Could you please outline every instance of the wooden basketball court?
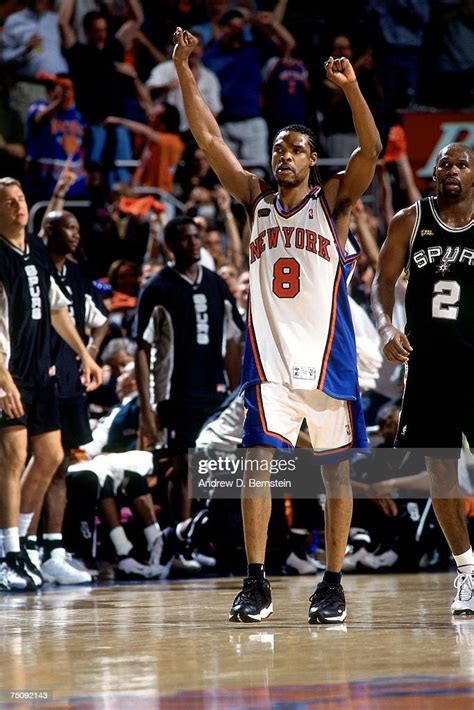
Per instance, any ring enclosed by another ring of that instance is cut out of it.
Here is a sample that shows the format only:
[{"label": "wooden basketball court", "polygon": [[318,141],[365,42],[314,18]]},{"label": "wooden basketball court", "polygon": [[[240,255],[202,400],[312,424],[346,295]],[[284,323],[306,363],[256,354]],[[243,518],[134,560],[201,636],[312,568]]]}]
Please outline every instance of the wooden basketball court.
[{"label": "wooden basketball court", "polygon": [[474,617],[452,617],[449,608],[453,593],[452,574],[420,574],[416,575],[346,576],[344,582],[349,609],[346,625],[310,627],[307,623],[308,598],[317,580],[309,577],[272,578],[275,613],[268,621],[253,625],[227,623],[228,609],[241,584],[239,578],[85,587],[56,588],[37,594],[0,594],[2,642],[0,670],[1,707],[14,708],[38,706],[44,708],[201,708],[207,710],[265,708],[378,709],[474,709]]}]

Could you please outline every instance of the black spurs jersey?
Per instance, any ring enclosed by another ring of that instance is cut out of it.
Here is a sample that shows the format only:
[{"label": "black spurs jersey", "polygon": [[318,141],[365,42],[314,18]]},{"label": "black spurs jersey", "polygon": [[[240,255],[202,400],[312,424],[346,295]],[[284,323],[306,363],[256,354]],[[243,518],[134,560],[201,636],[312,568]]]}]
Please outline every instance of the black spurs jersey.
[{"label": "black spurs jersey", "polygon": [[24,251],[20,250],[0,234],[0,350],[4,355],[9,370],[16,384],[22,387],[34,387],[47,384],[53,374],[51,354],[51,320],[50,309],[59,309],[68,305],[68,301],[53,279],[49,260],[43,243],[36,237],[28,237]]},{"label": "black spurs jersey", "polygon": [[[59,273],[52,265],[56,277],[62,289],[70,300],[68,307],[69,314],[85,344],[88,339],[86,328],[90,329],[99,327],[105,323],[107,319],[103,312],[99,309],[94,301],[92,286],[87,277],[79,266],[74,262],[67,260]],[[80,377],[79,360],[76,354],[53,329],[52,334],[52,357],[56,372],[58,388],[58,395],[61,399],[79,397],[85,392]]]},{"label": "black spurs jersey", "polygon": [[135,326],[135,337],[139,340],[144,340],[151,345],[150,380],[150,393],[153,407],[169,399],[178,404],[192,403],[211,403],[221,401],[227,388],[224,367],[225,343],[228,338],[242,330],[244,326],[233,299],[224,281],[218,276],[204,267],[199,267],[198,277],[195,283],[168,265],[147,283],[140,295]]},{"label": "black spurs jersey", "polygon": [[474,348],[474,218],[464,227],[453,228],[443,223],[437,211],[437,200],[431,196],[416,203],[416,220],[410,243],[409,258],[407,266],[409,275],[406,296],[406,309],[407,317],[406,334],[415,348],[430,351],[436,347],[444,351],[449,348],[461,347]]}]

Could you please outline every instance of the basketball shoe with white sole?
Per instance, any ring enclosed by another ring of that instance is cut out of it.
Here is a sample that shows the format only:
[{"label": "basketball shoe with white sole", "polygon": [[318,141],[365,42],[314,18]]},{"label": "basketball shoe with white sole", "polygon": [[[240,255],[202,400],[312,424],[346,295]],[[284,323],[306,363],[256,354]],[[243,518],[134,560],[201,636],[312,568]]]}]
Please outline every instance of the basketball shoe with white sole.
[{"label": "basketball shoe with white sole", "polygon": [[344,592],[341,584],[333,584],[323,581],[318,584],[314,593],[310,598],[310,603],[308,621],[311,624],[332,624],[343,623],[347,614]]},{"label": "basketball shoe with white sole", "polygon": [[234,622],[254,623],[259,622],[269,617],[273,612],[273,607],[271,593],[271,586],[269,582],[266,578],[252,577],[246,577],[243,581],[243,586],[242,590],[235,598],[229,614],[229,621]]},{"label": "basketball shoe with white sole", "polygon": [[45,581],[55,583],[61,585],[74,585],[92,583],[92,576],[85,570],[78,569],[69,562],[65,548],[56,548],[51,551],[51,557],[43,562],[41,569]]},{"label": "basketball shoe with white sole", "polygon": [[454,586],[456,590],[456,595],[451,605],[452,615],[474,615],[474,574],[465,574],[458,572],[458,573],[454,581]]}]

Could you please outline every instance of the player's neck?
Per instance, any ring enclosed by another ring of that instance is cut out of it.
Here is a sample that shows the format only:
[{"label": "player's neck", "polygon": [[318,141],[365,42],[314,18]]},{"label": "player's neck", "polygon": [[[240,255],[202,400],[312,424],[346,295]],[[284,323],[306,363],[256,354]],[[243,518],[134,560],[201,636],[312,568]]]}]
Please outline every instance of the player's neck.
[{"label": "player's neck", "polygon": [[192,281],[196,281],[199,271],[199,266],[197,262],[191,264],[187,263],[176,262],[174,268],[181,274],[182,274]]},{"label": "player's neck", "polygon": [[285,186],[279,185],[278,190],[279,198],[284,210],[287,211],[293,208],[303,200],[311,188],[306,184],[302,184],[297,186]]},{"label": "player's neck", "polygon": [[49,255],[55,267],[58,272],[62,271],[63,268],[66,261],[66,255],[59,254],[53,253],[55,252],[50,252]]},{"label": "player's neck", "polygon": [[469,223],[472,218],[472,199],[471,197],[454,202],[446,199],[438,193],[436,203],[437,210],[441,220],[449,226],[454,227],[461,227]]},{"label": "player's neck", "polygon": [[25,250],[26,237],[24,227],[14,229],[10,230],[4,230],[3,235],[7,241],[17,248],[23,251]]}]

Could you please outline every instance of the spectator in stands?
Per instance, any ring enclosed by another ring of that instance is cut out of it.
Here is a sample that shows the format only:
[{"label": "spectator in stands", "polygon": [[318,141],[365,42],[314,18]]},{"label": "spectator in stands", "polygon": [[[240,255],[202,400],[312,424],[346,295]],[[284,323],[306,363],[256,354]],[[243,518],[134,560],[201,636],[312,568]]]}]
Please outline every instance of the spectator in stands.
[{"label": "spectator in stands", "polygon": [[[348,158],[358,145],[353,122],[351,110],[344,98],[342,90],[332,82],[324,78],[322,88],[324,120],[324,131],[327,141],[327,151],[329,156],[337,158]],[[354,61],[352,42],[346,35],[340,34],[333,38],[330,54],[336,59],[345,57],[352,63],[362,92],[377,122],[381,111],[382,87],[374,71],[373,51],[370,47],[366,48],[362,54]]]},{"label": "spectator in stands", "polygon": [[201,186],[211,190],[216,186],[220,184],[205,155],[201,148],[193,141],[186,145],[185,149],[177,169],[175,181],[175,191],[178,197],[184,201],[188,199],[191,191],[194,187]]},{"label": "spectator in stands", "polygon": [[[180,122],[179,129],[181,133],[187,132],[189,128],[184,108],[182,94],[180,90],[175,67],[172,59],[160,63],[153,70],[145,84],[154,95],[158,95],[160,99],[177,108],[180,116]],[[220,97],[220,84],[216,75],[202,64],[203,46],[200,42],[190,64],[191,70],[195,77],[199,88],[206,102],[213,114],[217,117],[223,108]]]},{"label": "spectator in stands", "polygon": [[136,134],[145,137],[146,143],[141,156],[139,166],[134,173],[133,180],[133,185],[154,187],[172,193],[174,176],[179,161],[184,149],[184,145],[179,135],[179,115],[176,108],[168,104],[160,104],[151,111],[148,125],[115,116],[109,116],[104,123],[108,126],[122,126]]},{"label": "spectator in stands", "polygon": [[204,218],[207,223],[201,234],[203,245],[213,258],[214,266],[212,270],[216,270],[225,263],[230,262],[239,270],[242,263],[242,244],[237,223],[231,208],[231,198],[229,193],[220,185],[215,187],[212,192],[203,187],[196,187],[191,191],[189,200],[186,205],[188,215],[199,219]]},{"label": "spectator in stands", "polygon": [[58,14],[50,10],[48,0],[27,0],[26,8],[10,15],[6,20],[3,28],[1,58],[7,67],[15,71],[19,81],[12,92],[12,105],[24,120],[29,105],[34,101],[41,98],[46,98],[46,93],[43,86],[35,82],[36,73],[47,72],[53,74],[68,73],[68,66],[61,52],[61,42],[58,24]]},{"label": "spectator in stands", "polygon": [[0,66],[0,177],[9,176],[19,180],[23,178],[25,153],[24,140],[24,130],[22,121],[18,112],[10,106],[10,88],[12,80],[9,72]]},{"label": "spectator in stands", "polygon": [[308,124],[309,95],[310,87],[308,70],[304,62],[300,59],[294,58],[290,49],[281,57],[272,57],[268,60],[263,68],[262,74],[263,78],[264,114],[269,127],[271,139],[281,127],[293,124]]},{"label": "spectator in stands", "polygon": [[[220,24],[220,20],[225,13],[231,9],[231,4],[229,0],[206,0],[206,8],[208,15],[208,19],[204,22],[195,25],[190,28],[192,32],[197,34],[201,39],[203,46],[206,48],[214,42],[219,39],[222,33],[222,29]],[[248,27],[244,29],[245,35],[245,39],[250,41],[252,37],[250,29]],[[179,23],[177,26],[186,26]]]},{"label": "spectator in stands", "polygon": [[[130,159],[132,155],[131,139],[128,131],[119,126],[108,132],[102,123],[108,115],[113,114],[122,117],[127,98],[136,95],[134,79],[123,72],[124,47],[115,37],[110,35],[108,21],[105,14],[93,11],[86,14],[83,21],[86,38],[86,44],[79,43],[70,25],[63,29],[63,50],[68,63],[76,91],[77,106],[90,129],[90,145],[87,158],[92,162],[102,162],[107,148],[113,163],[120,159]],[[110,178],[111,182],[122,179],[125,183],[129,176],[128,172],[116,170]]]},{"label": "spectator in stands", "polygon": [[431,16],[431,3],[427,0],[389,0],[385,2],[370,0],[368,7],[368,17],[372,22],[376,69],[383,85],[385,109],[385,116],[391,121],[394,108],[403,108],[416,102],[420,53],[424,39],[424,33]]},{"label": "spectator in stands", "polygon": [[[93,392],[89,398],[90,404],[94,405],[94,410],[102,413],[108,411],[119,403],[120,397],[117,388],[118,379],[129,363],[133,361],[136,348],[134,343],[126,337],[113,337],[106,345],[100,355],[100,359],[103,363],[102,372],[102,385]],[[112,327],[114,322],[109,321]]]},{"label": "spectator in stands", "polygon": [[238,294],[238,272],[235,266],[231,264],[227,263],[223,263],[221,267],[217,271],[218,275],[225,281],[234,299],[236,299]]},{"label": "spectator in stands", "polygon": [[[137,441],[139,421],[139,407],[133,355],[129,357],[125,349],[122,358],[123,365],[120,369],[120,373],[115,379],[116,403],[107,414],[99,419],[92,431],[92,441],[81,446],[81,450],[91,459],[101,453],[133,450],[137,449]],[[107,365],[103,368],[106,377],[110,377],[111,366]],[[111,345],[115,346],[115,342],[111,340]],[[105,361],[111,361],[108,356]]]},{"label": "spectator in stands", "polygon": [[73,199],[84,197],[86,190],[86,175],[84,167],[84,140],[85,126],[82,116],[75,106],[73,82],[53,75],[42,74],[42,78],[46,82],[49,101],[37,100],[28,108],[26,146],[27,155],[26,176],[26,186],[30,200],[33,202],[50,198],[57,182],[65,166],[74,171],[76,177],[68,191],[68,198]]},{"label": "spectator in stands", "polygon": [[[83,21],[86,14],[91,11],[99,11],[104,9],[104,4],[111,5],[97,0],[61,0],[58,19],[60,30],[63,35],[72,30],[80,43],[86,43],[86,37],[83,26]],[[139,27],[142,23],[144,18],[140,0],[126,0],[121,4],[125,12],[119,20],[120,24],[126,20],[132,20],[136,22]]]},{"label": "spectator in stands", "polygon": [[286,52],[294,46],[294,38],[274,18],[271,12],[261,12],[253,17],[253,24],[257,31],[255,40],[251,42],[245,39],[244,31],[246,23],[244,15],[239,10],[229,10],[219,20],[221,35],[214,43],[207,48],[203,56],[203,63],[217,75],[221,85],[221,96],[223,111],[220,117],[222,132],[224,139],[239,160],[243,160],[246,164],[267,169],[269,160],[268,149],[268,129],[261,110],[262,67],[269,56]]},{"label": "spectator in stands", "polygon": [[435,101],[436,106],[461,109],[472,109],[474,105],[474,59],[472,50],[474,42],[473,4],[471,0],[441,0],[437,3],[440,14],[438,20],[439,36],[436,44],[438,72],[436,72]]}]

